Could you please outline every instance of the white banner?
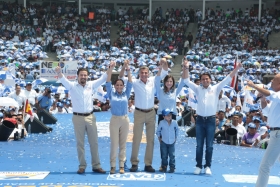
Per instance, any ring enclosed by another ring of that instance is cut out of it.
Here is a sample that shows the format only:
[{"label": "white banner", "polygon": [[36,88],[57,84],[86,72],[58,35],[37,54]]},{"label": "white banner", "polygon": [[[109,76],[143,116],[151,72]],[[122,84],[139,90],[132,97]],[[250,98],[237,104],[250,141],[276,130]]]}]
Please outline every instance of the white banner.
[{"label": "white banner", "polygon": [[71,80],[76,80],[77,72],[78,61],[65,61],[61,62],[47,61],[40,61],[40,76],[41,78],[45,78],[49,80],[55,80],[55,82],[58,78],[56,71],[55,73],[55,69],[60,63],[64,63],[63,64],[62,72],[68,80],[73,81]]},{"label": "white banner", "polygon": [[194,110],[197,110],[197,105],[198,101],[197,100],[194,92],[189,87],[189,91],[188,106],[190,107]]},{"label": "white banner", "polygon": [[250,110],[250,108],[252,108],[254,104],[254,98],[252,93],[250,92],[252,91],[245,90],[245,94],[244,99],[242,110],[244,112],[249,112]]},{"label": "white banner", "polygon": [[0,172],[0,180],[41,180],[45,178],[50,172],[48,171],[41,171],[37,172],[23,171],[2,171],[4,172]]},{"label": "white banner", "polygon": [[103,96],[105,96],[105,92],[103,91],[103,87],[101,86],[99,86],[95,91],[93,94],[93,98],[96,99],[98,99],[100,102],[105,103],[106,102],[106,98]]}]

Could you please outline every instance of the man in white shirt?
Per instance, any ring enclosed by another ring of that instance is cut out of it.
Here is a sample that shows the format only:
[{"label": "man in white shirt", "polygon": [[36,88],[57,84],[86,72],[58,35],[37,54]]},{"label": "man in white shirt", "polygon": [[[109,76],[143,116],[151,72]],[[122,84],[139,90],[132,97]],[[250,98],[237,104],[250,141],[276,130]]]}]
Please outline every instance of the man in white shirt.
[{"label": "man in white shirt", "polygon": [[219,95],[218,105],[217,108],[217,112],[221,110],[223,111],[227,111],[227,109],[231,106],[231,102],[229,98],[223,94],[223,90],[222,90]]},{"label": "man in white shirt", "polygon": [[62,94],[64,94],[65,87],[60,83],[60,84],[57,89],[57,93]]},{"label": "man in white shirt", "polygon": [[[149,68],[145,66],[141,66],[139,70],[139,79],[134,79],[132,80],[135,97],[135,105],[134,120],[133,135],[134,133],[133,139],[131,159],[130,159],[132,166],[130,169],[131,172],[136,172],[138,169],[138,165],[139,161],[138,156],[140,143],[142,138],[144,124],[145,124],[146,130],[147,145],[145,155],[145,166],[144,170],[147,172],[155,172],[155,170],[152,166],[153,156],[154,143],[155,127],[155,120],[156,114],[154,108],[155,79],[155,77],[149,77]],[[168,65],[166,59],[162,59],[160,63],[162,65],[163,69],[161,73],[162,78],[166,76],[168,72]],[[124,74],[125,67],[123,67],[121,71],[119,77],[122,78]]]},{"label": "man in white shirt", "polygon": [[9,97],[13,98],[18,103],[19,107],[23,106],[26,99],[26,98],[23,92],[21,92],[21,88],[20,85],[16,85],[15,90],[15,91],[10,94]]},{"label": "man in white shirt", "polygon": [[[95,89],[96,89],[107,80],[107,73],[105,73],[98,79],[94,81],[88,81],[88,70],[85,68],[79,68],[77,72],[77,82],[71,82],[65,78],[65,77],[62,73],[62,69],[58,66],[55,70],[58,75],[60,82],[64,85],[71,95],[71,99],[73,108],[73,121],[75,134],[77,143],[77,147],[79,163],[79,168],[77,172],[79,174],[84,174],[86,166],[87,166],[85,158],[84,145],[85,134],[87,133],[88,139],[90,145],[92,169],[93,172],[105,174],[106,172],[101,168],[98,150],[98,137],[97,132],[96,119],[93,113],[93,103],[89,102]],[[114,61],[109,64],[113,65]]]},{"label": "man in white shirt", "polygon": [[38,95],[36,91],[32,89],[32,84],[31,82],[27,82],[26,85],[24,92],[24,94],[26,98],[31,105],[32,106],[34,106],[37,101],[37,97]]},{"label": "man in white shirt", "polygon": [[[206,163],[204,166],[206,174],[211,175],[212,173],[210,168],[211,166],[213,150],[213,145],[214,137],[216,126],[215,121],[216,123],[216,108],[218,104],[218,97],[223,87],[226,85],[242,66],[241,63],[238,63],[235,69],[224,79],[219,83],[213,86],[210,84],[212,80],[211,79],[211,75],[208,73],[202,73],[200,76],[201,86],[199,86],[190,81],[189,76],[189,71],[187,71],[187,78],[185,82],[187,86],[189,86],[195,93],[197,97],[198,104],[196,114],[197,112],[196,131],[196,139],[197,143],[196,152],[196,168],[194,172],[196,175],[200,174],[203,166],[202,165],[203,156],[204,140],[206,143],[206,153],[205,157]],[[184,63],[184,68],[189,69],[189,63],[186,59]]]},{"label": "man in white shirt", "polygon": [[[247,85],[255,89],[260,93],[259,96],[261,96],[261,106],[263,110],[263,112],[268,114],[268,123],[270,127],[270,140],[267,148],[263,157],[262,161],[260,165],[258,177],[256,184],[256,187],[263,187],[267,186],[271,167],[272,167],[280,155],[280,146],[279,148],[280,138],[279,134],[280,132],[280,124],[279,126],[280,117],[279,113],[280,109],[280,74],[276,74],[271,83],[271,89],[273,90],[267,90],[254,84],[252,81],[247,81]],[[266,99],[270,100],[270,104],[269,106],[266,100]]]},{"label": "man in white shirt", "polygon": [[247,131],[246,130],[244,126],[239,124],[239,119],[243,117],[240,116],[244,116],[241,113],[237,112],[235,112],[232,117],[232,124],[231,128],[233,128],[237,130],[237,137],[238,141],[240,137],[241,139]]}]

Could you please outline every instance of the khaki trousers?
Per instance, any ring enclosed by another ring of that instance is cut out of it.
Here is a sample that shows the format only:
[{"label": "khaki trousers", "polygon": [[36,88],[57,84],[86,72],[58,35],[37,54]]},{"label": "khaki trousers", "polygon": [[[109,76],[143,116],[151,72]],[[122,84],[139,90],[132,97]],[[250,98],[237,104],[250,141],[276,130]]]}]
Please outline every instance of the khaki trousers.
[{"label": "khaki trousers", "polygon": [[124,167],[124,164],[126,160],[126,142],[128,134],[129,128],[129,119],[127,115],[122,116],[118,116],[112,115],[110,122],[110,127],[109,125],[110,133],[111,146],[110,149],[110,163],[111,167],[116,167],[116,160],[118,148],[119,148],[119,167]]},{"label": "khaki trousers", "polygon": [[145,123],[146,127],[146,136],[147,142],[144,163],[145,161],[145,166],[150,166],[152,165],[153,155],[154,144],[155,128],[155,117],[156,115],[154,110],[151,111],[147,113],[137,110],[135,110],[134,115],[133,139],[132,150],[131,158],[130,160],[132,165],[138,165],[139,161],[138,156],[140,144],[142,138],[143,128]]},{"label": "khaki trousers", "polygon": [[100,162],[98,150],[98,139],[96,122],[96,118],[94,114],[87,116],[83,116],[73,115],[72,119],[74,126],[75,135],[77,143],[77,148],[79,163],[79,168],[83,168],[85,169],[87,165],[85,158],[84,144],[85,134],[87,134],[89,145],[90,143],[91,161],[92,165],[92,169],[97,169],[101,167]]}]

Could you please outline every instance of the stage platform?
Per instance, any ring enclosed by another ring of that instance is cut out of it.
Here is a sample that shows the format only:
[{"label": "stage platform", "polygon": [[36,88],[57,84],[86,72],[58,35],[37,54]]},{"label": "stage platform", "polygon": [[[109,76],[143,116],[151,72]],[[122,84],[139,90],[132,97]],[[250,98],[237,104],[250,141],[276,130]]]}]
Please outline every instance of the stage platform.
[{"label": "stage platform", "polygon": [[[111,114],[108,112],[95,113],[97,120],[99,139],[99,152],[102,168],[107,171],[107,174],[98,174],[91,172],[89,145],[86,139],[86,158],[88,166],[84,175],[75,174],[78,168],[78,162],[71,114],[56,115],[58,120],[57,124],[48,125],[54,129],[51,133],[43,134],[33,134],[23,140],[19,141],[0,142],[0,186],[19,187],[30,187],[36,186],[45,187],[49,186],[56,187],[80,187],[84,186],[89,187],[148,187],[154,186],[167,187],[187,187],[185,186],[206,187],[216,186],[223,187],[253,187],[257,177],[258,169],[264,150],[252,148],[248,148],[217,144],[214,145],[214,150],[212,168],[212,175],[208,176],[204,174],[198,175],[192,175],[195,168],[195,139],[185,137],[185,128],[180,126],[180,135],[176,143],[176,172],[172,174],[167,173],[165,174],[158,171],[160,164],[159,143],[156,137],[155,142],[153,162],[153,167],[158,170],[154,174],[143,172],[144,167],[145,139],[143,137],[143,142],[140,147],[139,157],[140,161],[139,165],[140,171],[135,173],[126,172],[124,175],[117,174],[109,175],[110,165],[110,142],[108,124]],[[278,161],[272,169],[269,182],[269,186],[280,186],[280,165]],[[132,122],[127,145],[127,166],[130,167],[130,158],[132,146],[131,140],[132,136]],[[132,114],[129,121],[133,122]]]}]

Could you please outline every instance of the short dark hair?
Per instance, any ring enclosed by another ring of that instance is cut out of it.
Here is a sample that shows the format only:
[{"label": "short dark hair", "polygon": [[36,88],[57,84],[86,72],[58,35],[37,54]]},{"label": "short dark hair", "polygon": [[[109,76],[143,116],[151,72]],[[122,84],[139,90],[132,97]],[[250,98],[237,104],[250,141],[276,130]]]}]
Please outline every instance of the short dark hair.
[{"label": "short dark hair", "polygon": [[218,114],[222,113],[225,114],[225,111],[221,110],[220,111],[219,109]]},{"label": "short dark hair", "polygon": [[79,72],[84,71],[86,71],[88,76],[89,74],[88,69],[86,68],[79,68],[77,72],[77,75],[79,75]]},{"label": "short dark hair", "polygon": [[200,81],[203,75],[204,75],[208,76],[211,81],[212,79],[210,73],[206,72],[205,72],[201,74],[199,78],[200,78]]}]

